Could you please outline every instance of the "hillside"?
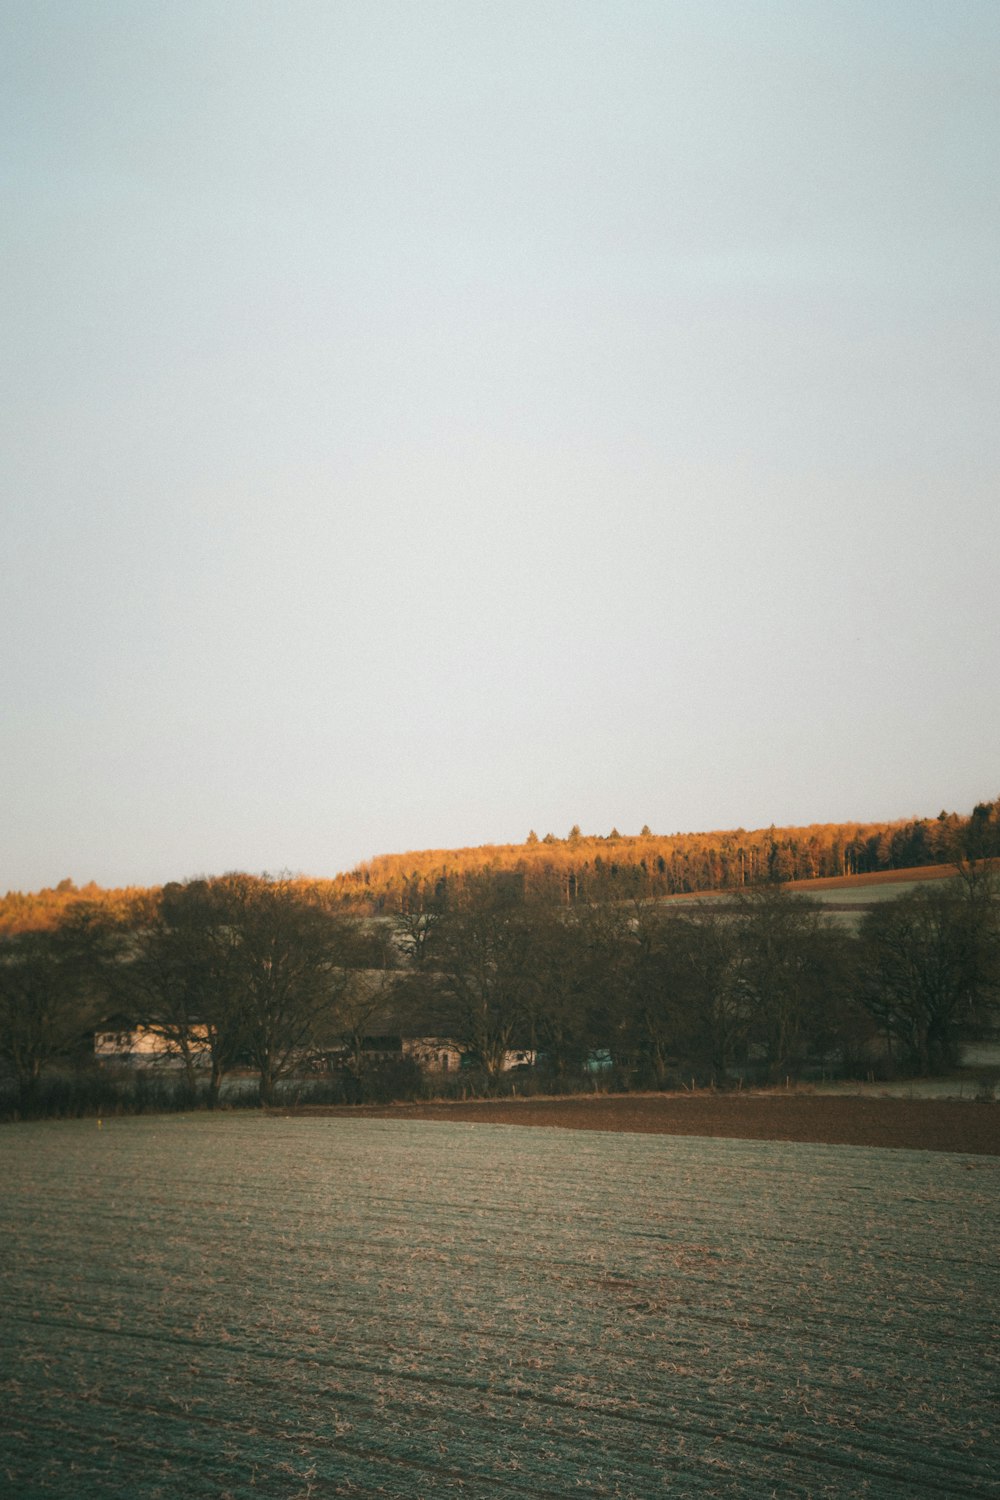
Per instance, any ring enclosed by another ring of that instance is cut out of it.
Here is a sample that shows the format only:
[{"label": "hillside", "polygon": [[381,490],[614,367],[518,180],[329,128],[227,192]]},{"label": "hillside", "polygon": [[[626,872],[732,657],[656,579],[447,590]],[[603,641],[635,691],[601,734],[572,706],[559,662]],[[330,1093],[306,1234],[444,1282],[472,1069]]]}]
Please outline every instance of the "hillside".
[{"label": "hillside", "polygon": [[624,836],[614,830],[606,836],[583,835],[576,827],[565,839],[530,834],[524,844],[413,852],[379,856],[330,882],[331,893],[344,902],[363,902],[374,910],[421,909],[487,875],[517,877],[529,892],[565,902],[650,898],[741,888],[763,882],[797,883],[949,865],[959,856],[1000,856],[1000,798],[977,806],[968,817],[944,812],[933,818],[874,823],[854,823],[664,835],[656,835],[645,829],[637,836]]},{"label": "hillside", "polygon": [[[374,913],[419,910],[462,894],[463,889],[484,878],[507,877],[519,881],[529,895],[564,903],[657,898],[742,888],[763,882],[816,883],[879,877],[902,871],[929,872],[949,866],[957,857],[1000,857],[1000,800],[978,804],[968,816],[943,811],[933,818],[657,835],[646,828],[638,835],[584,835],[575,827],[565,838],[531,833],[524,843],[381,855],[331,879],[302,877],[299,884],[321,903]],[[0,934],[55,926],[70,909],[84,903],[121,910],[153,892],[138,888],[105,890],[92,883],[81,888],[68,879],[33,894],[10,891],[0,899]]]}]

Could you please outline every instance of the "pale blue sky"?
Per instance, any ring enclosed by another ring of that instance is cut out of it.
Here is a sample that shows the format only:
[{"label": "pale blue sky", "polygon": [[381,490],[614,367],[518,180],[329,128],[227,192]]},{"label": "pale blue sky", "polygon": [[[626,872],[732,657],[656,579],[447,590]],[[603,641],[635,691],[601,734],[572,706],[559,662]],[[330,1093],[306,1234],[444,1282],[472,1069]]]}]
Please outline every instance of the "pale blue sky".
[{"label": "pale blue sky", "polygon": [[58,882],[146,883],[237,868],[333,873],[379,851],[521,839],[529,831],[684,830],[959,812],[1000,792],[998,404],[1000,5],[972,0],[632,0],[406,0],[0,0],[0,441],[4,522],[0,890]]}]

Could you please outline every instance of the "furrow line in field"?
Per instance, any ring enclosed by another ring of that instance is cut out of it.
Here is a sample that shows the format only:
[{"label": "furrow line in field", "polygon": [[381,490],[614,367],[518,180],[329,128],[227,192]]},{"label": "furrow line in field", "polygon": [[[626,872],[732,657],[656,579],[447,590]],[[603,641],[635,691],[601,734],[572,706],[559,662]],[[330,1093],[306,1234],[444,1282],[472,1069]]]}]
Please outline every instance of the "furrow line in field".
[{"label": "furrow line in field", "polygon": [[[514,1127],[292,1121],[239,1118],[121,1122],[103,1133],[74,1122],[16,1135],[3,1218],[12,1245],[0,1274],[0,1313],[8,1335],[4,1388],[7,1460],[23,1478],[25,1451],[34,1454],[48,1494],[71,1500],[87,1493],[157,1500],[295,1493],[335,1494],[341,1480],[363,1494],[463,1493],[470,1496],[590,1493],[643,1500],[673,1485],[678,1496],[899,1497],[993,1494],[998,1455],[991,1377],[996,1202],[961,1157],[687,1139],[549,1134]],[[141,1492],[123,1482],[145,1454],[163,1466],[167,1447],[183,1454],[186,1432],[190,1454]]]},{"label": "furrow line in field", "polygon": [[[858,1456],[849,1462],[830,1455],[822,1443],[817,1453],[800,1446],[808,1435],[796,1433],[797,1447],[784,1436],[779,1442],[766,1434],[756,1419],[755,1430],[745,1430],[746,1412],[737,1415],[732,1402],[684,1402],[674,1392],[663,1401],[671,1410],[652,1416],[648,1408],[656,1403],[650,1390],[643,1392],[644,1411],[616,1409],[587,1390],[556,1396],[519,1385],[515,1388],[493,1381],[408,1371],[360,1360],[346,1360],[340,1350],[329,1362],[339,1373],[364,1376],[365,1380],[436,1388],[508,1403],[530,1403],[581,1414],[589,1421],[616,1422],[668,1430],[731,1444],[736,1443],[765,1452],[791,1454],[804,1461],[858,1468],[902,1481],[907,1475],[915,1479],[912,1467],[892,1468],[892,1463],[905,1456],[904,1446],[883,1440],[875,1444],[852,1432],[850,1446]],[[943,1465],[925,1449],[920,1454],[921,1482],[926,1489],[930,1472],[941,1471],[934,1484],[941,1493],[973,1493],[968,1484],[981,1478],[980,1466],[952,1459]],[[279,1352],[229,1348],[230,1359],[246,1359],[247,1354],[278,1361],[285,1373],[287,1362]],[[768,1414],[771,1425],[780,1424],[788,1431],[787,1416],[780,1411]],[[241,1384],[253,1384],[259,1390],[270,1383],[242,1375]],[[280,1394],[287,1390],[287,1379],[270,1385]],[[952,1475],[965,1475],[963,1489],[951,1482]],[[339,1401],[357,1399],[349,1392],[341,1391]]]},{"label": "furrow line in field", "polygon": [[[775,1309],[768,1318],[748,1316],[745,1312],[684,1307],[679,1298],[676,1304],[612,1307],[596,1331],[609,1339],[631,1339],[669,1349],[679,1358],[686,1352],[704,1352],[704,1331],[725,1335],[712,1344],[721,1369],[751,1340],[760,1360],[766,1355],[771,1362],[793,1355],[801,1362],[822,1363],[839,1351],[854,1371],[884,1378],[893,1350],[907,1367],[912,1361],[912,1339],[904,1329],[884,1327],[880,1336],[835,1328],[824,1318],[797,1313],[790,1319]],[[376,1300],[367,1309],[359,1305],[356,1292],[304,1308],[281,1306],[281,1321],[262,1326],[259,1338],[273,1350],[292,1342],[302,1357],[323,1358],[325,1342],[341,1338],[346,1327],[369,1348],[424,1347],[440,1333],[453,1345],[474,1340],[480,1355],[491,1348],[519,1347],[535,1358],[559,1358],[579,1340],[564,1329],[559,1336],[535,1322],[523,1327],[511,1310],[500,1332],[490,1333],[470,1317],[462,1322],[394,1311],[392,1338],[386,1338],[383,1311]],[[41,1326],[139,1338],[152,1344],[174,1344],[198,1350],[217,1329],[227,1338],[225,1308],[201,1307],[192,1319],[202,1327],[198,1334],[165,1327],[122,1328],[129,1304],[116,1302],[110,1317],[101,1315],[100,1299],[90,1297],[84,1309],[65,1306],[62,1312],[33,1300],[7,1304],[7,1319],[24,1327]],[[936,1346],[965,1368],[988,1370],[992,1323],[988,1314],[941,1330],[925,1324],[919,1331],[921,1347]],[[808,1326],[820,1332],[806,1345],[795,1330]],[[184,1311],[171,1302],[163,1308],[172,1319]],[[243,1332],[245,1352],[254,1348]]]}]

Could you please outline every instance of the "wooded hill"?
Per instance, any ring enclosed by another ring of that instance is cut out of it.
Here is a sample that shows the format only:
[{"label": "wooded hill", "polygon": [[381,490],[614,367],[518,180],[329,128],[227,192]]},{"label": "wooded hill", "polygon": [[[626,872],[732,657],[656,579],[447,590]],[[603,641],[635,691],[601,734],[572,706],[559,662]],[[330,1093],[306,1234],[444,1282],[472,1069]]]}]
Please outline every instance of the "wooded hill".
[{"label": "wooded hill", "polygon": [[743,889],[766,883],[782,883],[952,863],[958,856],[993,857],[1000,855],[1000,800],[978,804],[968,817],[942,811],[936,818],[893,822],[836,824],[655,836],[647,827],[637,836],[623,836],[614,829],[606,836],[583,835],[577,826],[563,839],[531,832],[523,845],[496,845],[379,856],[330,882],[331,893],[346,903],[363,903],[372,911],[422,910],[461,894],[464,886],[487,874],[520,876],[528,893],[567,903],[659,898],[688,893]]},{"label": "wooded hill", "polygon": [[[646,828],[638,835],[584,835],[576,826],[565,838],[529,833],[525,843],[381,855],[331,880],[302,879],[296,882],[317,904],[375,914],[426,910],[461,897],[464,890],[485,875],[516,875],[528,895],[565,904],[656,898],[689,893],[752,888],[763,883],[782,883],[948,864],[958,857],[1000,857],[1000,800],[979,803],[968,817],[942,811],[936,818],[684,834],[656,835]],[[147,892],[140,889],[104,890],[92,883],[80,889],[68,880],[34,893],[9,892],[0,901],[0,933],[55,928],[70,907],[82,902],[124,911]]]}]

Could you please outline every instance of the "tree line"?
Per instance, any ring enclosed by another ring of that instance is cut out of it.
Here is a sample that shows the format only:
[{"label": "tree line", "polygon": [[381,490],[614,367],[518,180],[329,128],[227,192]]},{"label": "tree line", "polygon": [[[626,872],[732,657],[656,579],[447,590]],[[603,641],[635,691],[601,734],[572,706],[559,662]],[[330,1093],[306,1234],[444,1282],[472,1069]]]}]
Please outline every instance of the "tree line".
[{"label": "tree line", "polygon": [[[378,920],[340,909],[294,881],[238,874],[169,885],[111,912],[99,904],[77,903],[50,929],[8,934],[0,940],[0,1056],[15,1086],[18,1113],[38,1113],[45,1074],[66,1066],[92,1067],[94,1029],[142,1025],[171,1049],[186,1098],[218,1104],[227,1074],[251,1073],[260,1103],[273,1103],[283,1082],[302,1075],[352,1082],[346,1097],[362,1098],[375,1036],[436,1036],[453,1041],[469,1065],[462,1087],[498,1088],[512,1049],[529,1051],[545,1084],[565,1090],[601,1074],[616,1087],[666,1087],[690,1080],[724,1086],[738,1079],[779,1081],[815,1067],[848,1074],[881,1068],[933,1074],[953,1066],[963,1043],[993,1032],[1000,995],[1000,930],[996,876],[989,861],[966,861],[957,880],[929,882],[873,906],[856,927],[834,920],[817,901],[771,882],[698,902],[565,903],[537,893],[518,871],[481,875],[423,905]],[[412,1067],[405,1087],[427,1087]]]},{"label": "tree line", "polygon": [[[849,823],[692,834],[654,835],[647,826],[636,836],[626,836],[613,829],[605,836],[585,835],[576,824],[564,838],[530,832],[524,843],[381,855],[331,879],[299,878],[291,883],[303,897],[321,905],[367,914],[398,914],[460,900],[465,886],[475,889],[481,876],[517,875],[533,898],[569,905],[657,899],[673,895],[752,889],[765,882],[779,884],[950,864],[957,860],[1000,858],[1000,801],[978,803],[968,817],[943,811],[935,817],[884,823]],[[155,898],[157,891],[132,888],[105,891],[91,883],[81,888],[68,879],[33,894],[10,890],[0,900],[0,934],[59,926],[73,907],[103,906],[121,918],[142,898]]]},{"label": "tree line", "polygon": [[375,911],[403,911],[435,904],[446,892],[454,899],[467,883],[474,886],[482,874],[517,874],[534,895],[568,905],[627,900],[652,900],[673,895],[757,888],[761,883],[786,883],[953,863],[956,859],[1000,857],[1000,799],[978,804],[968,817],[942,811],[937,817],[885,823],[854,823],[657,836],[646,826],[637,836],[623,836],[615,828],[606,836],[584,835],[576,824],[563,839],[531,831],[523,844],[386,855],[367,861],[331,882],[330,893],[339,900]]},{"label": "tree line", "polygon": [[846,1071],[871,1068],[872,1060],[924,1074],[953,1067],[962,1043],[992,1033],[1000,987],[1000,935],[995,877],[971,863],[956,881],[929,883],[871,908],[858,929],[836,922],[817,901],[770,884],[694,905],[663,903],[576,906],[569,911],[527,898],[518,878],[486,879],[452,905],[399,920],[420,927],[425,985],[448,998],[461,1036],[493,1077],[503,1052],[517,1042],[539,1050],[554,1075],[578,1076],[597,1054],[607,1055],[629,1081],[658,1086],[687,1077],[723,1085],[742,1071],[775,1082],[823,1059]]}]

